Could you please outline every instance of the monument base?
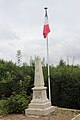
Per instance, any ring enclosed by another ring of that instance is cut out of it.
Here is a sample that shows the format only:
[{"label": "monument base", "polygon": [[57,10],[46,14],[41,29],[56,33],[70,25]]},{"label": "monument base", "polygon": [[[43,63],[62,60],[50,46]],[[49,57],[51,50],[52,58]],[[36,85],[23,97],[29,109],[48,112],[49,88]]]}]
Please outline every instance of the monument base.
[{"label": "monument base", "polygon": [[41,116],[45,116],[53,112],[54,112],[55,108],[54,106],[51,106],[51,104],[49,100],[43,101],[38,101],[40,100],[36,101],[33,101],[33,99],[29,105],[29,108],[27,109],[25,109],[25,115],[34,115],[39,116],[37,115]]},{"label": "monument base", "polygon": [[43,109],[37,109],[31,108],[25,109],[25,115],[30,115],[41,116],[45,116],[51,113],[55,110],[55,107],[54,106],[50,106],[50,107]]}]

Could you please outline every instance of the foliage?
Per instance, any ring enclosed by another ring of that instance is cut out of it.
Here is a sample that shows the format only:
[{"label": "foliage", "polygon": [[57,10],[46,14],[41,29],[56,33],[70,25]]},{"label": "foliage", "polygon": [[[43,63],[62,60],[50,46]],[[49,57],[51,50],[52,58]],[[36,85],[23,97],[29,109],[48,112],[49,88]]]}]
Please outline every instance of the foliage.
[{"label": "foliage", "polygon": [[65,63],[63,59],[61,58],[59,62],[59,66],[65,66]]},{"label": "foliage", "polygon": [[17,55],[16,53],[17,61],[18,66],[21,66],[21,61],[22,57],[21,50],[17,50]]},{"label": "foliage", "polygon": [[7,113],[11,114],[14,113],[23,113],[26,108],[27,108],[30,101],[30,99],[27,95],[26,97],[26,94],[18,94],[20,95],[16,94],[14,97],[12,96],[8,98],[4,107],[6,109]]},{"label": "foliage", "polygon": [[53,103],[58,106],[72,108],[80,109],[80,69],[79,67],[67,66],[59,66],[61,67],[51,68],[51,85],[52,91],[51,89],[52,93],[52,103]]},{"label": "foliage", "polygon": [[0,115],[5,114],[7,114],[7,112],[4,106],[5,106],[6,102],[6,100],[0,100]]},{"label": "foliage", "polygon": [[[31,59],[30,64],[31,62],[30,66],[26,64],[21,65],[23,66],[18,66],[11,61],[8,62],[3,60],[0,60],[0,98],[2,101],[7,100],[6,107],[3,107],[7,109],[7,110],[4,109],[3,111],[1,108],[0,112],[4,112],[8,111],[9,114],[11,112],[8,110],[12,109],[11,113],[20,112],[18,113],[22,112],[25,107],[26,106],[27,106],[29,102],[28,101],[28,97],[32,95],[32,91],[31,88],[33,87],[34,79],[34,60]],[[62,107],[73,108],[80,109],[80,67],[78,66],[70,66],[65,64],[64,60],[61,59],[58,66],[54,67],[55,66],[50,66],[50,71],[51,89],[51,96],[52,104],[58,106]],[[43,65],[43,71],[45,83],[45,87],[46,85],[48,88],[47,66]],[[5,105],[5,102],[1,103],[4,105]],[[47,88],[47,92],[48,94],[48,90]],[[25,95],[22,94],[25,93]],[[22,102],[26,101],[25,102],[25,103]],[[19,106],[20,104],[20,107],[17,107]],[[16,109],[13,108],[16,107]],[[9,108],[8,106],[9,104]],[[20,111],[19,109],[20,108]]]},{"label": "foliage", "polygon": [[31,65],[31,67],[27,66],[22,66],[20,67],[10,61],[11,62],[6,62],[2,60],[0,62],[0,72],[1,70],[0,79],[0,99],[4,98],[3,97],[4,94],[4,97],[8,97],[7,98],[11,96],[14,91],[14,93],[18,93],[18,94],[23,91],[26,91],[26,94],[29,95],[30,95],[32,91],[31,89],[33,86],[34,73],[34,69]]}]

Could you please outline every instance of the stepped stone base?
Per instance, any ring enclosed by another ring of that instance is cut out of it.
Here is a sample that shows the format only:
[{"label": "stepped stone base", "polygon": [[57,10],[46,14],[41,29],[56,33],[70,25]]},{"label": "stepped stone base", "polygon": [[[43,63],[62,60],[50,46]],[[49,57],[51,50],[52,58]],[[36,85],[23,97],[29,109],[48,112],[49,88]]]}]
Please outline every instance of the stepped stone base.
[{"label": "stepped stone base", "polygon": [[28,109],[25,110],[25,115],[37,115],[35,116],[40,115],[41,115],[45,116],[51,113],[55,110],[55,107],[50,105],[52,104],[51,103],[48,99],[46,95],[46,87],[34,87],[33,90],[33,98],[30,104],[29,105]]},{"label": "stepped stone base", "polygon": [[53,112],[54,110],[54,106],[49,107],[44,109],[37,109],[29,108],[25,110],[25,115],[35,115],[39,116],[37,115],[45,116]]},{"label": "stepped stone base", "polygon": [[51,113],[55,110],[55,107],[50,105],[52,104],[50,103],[49,100],[41,102],[42,101],[38,101],[38,104],[36,100],[36,102],[32,100],[33,101],[29,104],[29,108],[27,109],[25,109],[25,115],[41,115],[45,116]]}]

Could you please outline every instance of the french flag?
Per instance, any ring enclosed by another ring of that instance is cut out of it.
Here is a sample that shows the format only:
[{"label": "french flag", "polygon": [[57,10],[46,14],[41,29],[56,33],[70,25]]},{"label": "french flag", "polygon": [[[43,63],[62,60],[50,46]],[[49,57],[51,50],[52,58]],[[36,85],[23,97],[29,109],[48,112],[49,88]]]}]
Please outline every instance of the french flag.
[{"label": "french flag", "polygon": [[43,30],[43,35],[45,39],[47,36],[50,31],[50,30],[48,22],[48,17],[47,12],[47,8],[45,8],[45,20]]}]

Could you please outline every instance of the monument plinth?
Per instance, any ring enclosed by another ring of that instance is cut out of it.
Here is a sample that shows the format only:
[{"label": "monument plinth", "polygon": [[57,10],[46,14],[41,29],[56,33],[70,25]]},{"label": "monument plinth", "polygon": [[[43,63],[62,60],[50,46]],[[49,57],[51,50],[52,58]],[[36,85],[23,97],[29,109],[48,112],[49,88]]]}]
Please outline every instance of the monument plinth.
[{"label": "monument plinth", "polygon": [[41,60],[39,57],[36,57],[35,60],[35,77],[34,84],[34,88],[32,88],[33,92],[33,98],[30,104],[29,105],[28,109],[25,110],[25,115],[47,115],[54,111],[54,106],[51,106],[51,102],[48,100],[46,92],[47,87],[44,87],[44,81],[42,69]]}]

